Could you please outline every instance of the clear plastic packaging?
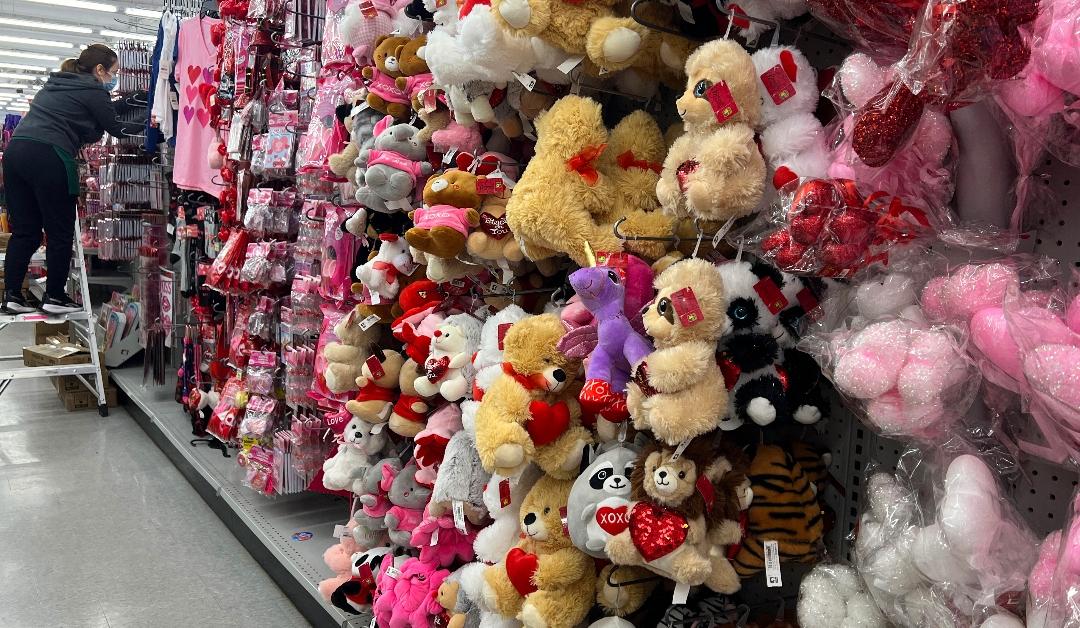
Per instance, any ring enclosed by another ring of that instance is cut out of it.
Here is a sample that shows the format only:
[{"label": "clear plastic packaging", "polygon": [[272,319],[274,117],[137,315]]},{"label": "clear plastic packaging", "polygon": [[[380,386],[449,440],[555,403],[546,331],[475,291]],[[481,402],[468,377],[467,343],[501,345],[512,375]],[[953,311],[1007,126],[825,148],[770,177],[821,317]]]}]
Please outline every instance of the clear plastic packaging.
[{"label": "clear plastic packaging", "polygon": [[801,580],[797,610],[800,628],[888,628],[888,622],[867,589],[858,572],[852,566],[836,563],[819,563]]},{"label": "clear plastic packaging", "polygon": [[1026,620],[1028,628],[1080,628],[1080,492],[1074,494],[1068,514],[1067,522],[1063,529],[1053,532],[1044,539],[1039,550],[1039,558],[1029,576]]}]

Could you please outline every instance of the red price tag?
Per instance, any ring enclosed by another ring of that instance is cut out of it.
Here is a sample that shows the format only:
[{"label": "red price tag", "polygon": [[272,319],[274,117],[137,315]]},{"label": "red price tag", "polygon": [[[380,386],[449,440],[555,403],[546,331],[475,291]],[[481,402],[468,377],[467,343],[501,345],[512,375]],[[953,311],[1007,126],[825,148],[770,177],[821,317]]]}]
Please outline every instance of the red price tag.
[{"label": "red price tag", "polygon": [[500,178],[479,178],[476,184],[477,193],[481,195],[498,195],[503,193],[506,188],[504,181]]},{"label": "red price tag", "polygon": [[706,91],[706,97],[710,104],[719,123],[725,123],[739,113],[739,109],[726,82],[721,81],[715,84]]},{"label": "red price tag", "polygon": [[363,17],[367,19],[373,19],[378,17],[378,12],[372,0],[365,0],[359,4],[359,8]]},{"label": "red price tag", "polygon": [[797,93],[794,85],[782,65],[778,64],[762,74],[759,78],[775,104],[779,105],[793,97]]},{"label": "red price tag", "polygon": [[796,297],[799,304],[807,315],[812,319],[816,320],[820,315],[819,306],[819,302],[817,298],[809,288],[805,288],[797,293]]},{"label": "red price tag", "polygon": [[772,314],[776,314],[788,306],[788,301],[772,278],[767,277],[762,279],[754,285],[754,289]]},{"label": "red price tag", "polygon": [[365,363],[371,373],[373,378],[377,379],[381,379],[385,374],[384,368],[379,360],[377,355],[372,355],[368,357]]},{"label": "red price tag", "polygon": [[687,287],[671,294],[672,305],[681,323],[684,327],[689,327],[694,325],[704,319],[703,313],[694,293],[692,288]]},{"label": "red price tag", "polygon": [[498,348],[500,351],[504,350],[504,341],[506,334],[509,330],[512,327],[513,323],[500,323],[497,328],[498,336]]},{"label": "red price tag", "polygon": [[505,478],[499,482],[499,488],[500,508],[507,508],[511,503],[511,490],[509,478]]}]

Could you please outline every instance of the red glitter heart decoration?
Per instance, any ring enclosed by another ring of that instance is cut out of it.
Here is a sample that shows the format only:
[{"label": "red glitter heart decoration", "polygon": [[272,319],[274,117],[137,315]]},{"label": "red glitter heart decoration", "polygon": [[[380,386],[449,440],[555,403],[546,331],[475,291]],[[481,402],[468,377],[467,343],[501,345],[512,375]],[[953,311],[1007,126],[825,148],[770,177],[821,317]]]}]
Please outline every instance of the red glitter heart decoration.
[{"label": "red glitter heart decoration", "polygon": [[850,266],[859,259],[865,249],[864,247],[852,244],[845,244],[837,242],[831,242],[821,247],[821,257],[822,261],[829,265],[841,268],[845,268]]},{"label": "red glitter heart decoration", "polygon": [[791,242],[779,249],[774,258],[777,265],[783,269],[796,269],[809,247],[795,242]]},{"label": "red glitter heart decoration", "polygon": [[686,541],[688,526],[687,520],[679,513],[662,507],[644,502],[637,502],[631,511],[629,526],[632,542],[646,561],[654,561],[678,549]]},{"label": "red glitter heart decoration", "polygon": [[676,175],[681,193],[685,194],[688,184],[688,177],[700,167],[700,163],[695,160],[689,160],[680,164],[676,170]]},{"label": "red glitter heart decoration", "polygon": [[828,214],[820,213],[816,215],[799,215],[791,218],[789,230],[793,241],[802,244],[808,245],[816,242],[823,229],[828,218]]},{"label": "red glitter heart decoration", "polygon": [[798,188],[793,196],[790,213],[797,213],[805,215],[815,215],[820,213],[825,209],[831,209],[839,203],[833,185],[828,181],[820,179],[812,179],[806,181]]},{"label": "red glitter heart decoration", "polygon": [[767,253],[779,248],[787,244],[791,241],[791,237],[787,230],[781,229],[770,234],[763,239],[761,243],[762,250]]},{"label": "red glitter heart decoration", "polygon": [[856,115],[852,139],[853,150],[868,167],[880,167],[886,164],[909,139],[923,113],[924,103],[901,83],[895,83],[886,87],[871,99]]},{"label": "red glitter heart decoration", "polygon": [[872,223],[865,220],[855,212],[845,211],[836,216],[830,223],[830,230],[838,241],[845,244],[866,244],[870,238],[873,227]]}]

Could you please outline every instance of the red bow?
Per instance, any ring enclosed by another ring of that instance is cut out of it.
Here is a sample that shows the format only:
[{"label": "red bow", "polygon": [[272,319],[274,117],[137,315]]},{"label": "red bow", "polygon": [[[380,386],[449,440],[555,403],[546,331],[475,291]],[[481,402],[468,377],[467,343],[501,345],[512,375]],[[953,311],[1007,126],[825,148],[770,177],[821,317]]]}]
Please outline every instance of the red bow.
[{"label": "red bow", "polygon": [[606,143],[594,146],[588,146],[584,148],[566,162],[568,170],[577,172],[587,184],[591,186],[596,184],[599,178],[599,174],[595,167],[595,162],[606,149]]},{"label": "red bow", "polygon": [[617,163],[623,170],[627,170],[631,168],[637,168],[654,171],[655,173],[660,174],[662,169],[661,164],[657,162],[650,162],[646,160],[641,160],[637,159],[632,150],[628,150],[617,156]]},{"label": "red bow", "polygon": [[443,461],[448,440],[447,438],[436,434],[429,434],[415,440],[415,449],[414,456],[420,464],[426,467],[435,467]]},{"label": "red bow", "polygon": [[540,373],[536,373],[529,375],[524,375],[516,371],[510,363],[505,362],[501,365],[504,373],[510,376],[528,391],[546,389],[547,387],[547,382],[545,377]]},{"label": "red bow", "polygon": [[379,271],[385,272],[386,280],[387,285],[395,282],[399,275],[398,269],[389,262],[381,261],[373,261],[373,269]]},{"label": "red bow", "polygon": [[[887,242],[902,242],[914,239],[915,233],[921,227],[929,228],[930,224],[925,212],[916,207],[904,205],[899,197],[893,196],[889,202],[888,208],[877,222],[877,236],[874,244],[881,244]],[[871,208],[871,204],[889,197],[887,193],[879,191],[870,195],[865,202],[866,208]],[[907,213],[918,224],[913,224],[902,217]]]}]

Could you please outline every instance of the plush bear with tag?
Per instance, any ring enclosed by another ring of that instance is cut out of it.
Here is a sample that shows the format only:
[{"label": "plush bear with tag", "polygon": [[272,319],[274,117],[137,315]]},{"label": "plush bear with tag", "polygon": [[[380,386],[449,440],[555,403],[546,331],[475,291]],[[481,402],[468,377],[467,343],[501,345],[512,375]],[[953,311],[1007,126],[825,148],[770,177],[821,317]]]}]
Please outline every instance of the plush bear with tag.
[{"label": "plush bear with tag", "polygon": [[354,416],[346,426],[342,434],[342,441],[335,455],[323,463],[323,486],[333,490],[344,490],[356,493],[363,492],[363,479],[388,441],[386,432]]},{"label": "plush bear with tag", "polygon": [[382,424],[387,422],[394,404],[399,375],[404,359],[400,354],[394,351],[380,349],[366,359],[356,380],[359,391],[354,399],[346,402],[346,409],[354,416],[373,424]]},{"label": "plush bear with tag", "polygon": [[368,81],[368,89],[367,102],[370,107],[398,119],[406,119],[412,110],[409,97],[405,90],[397,86],[396,80],[403,75],[399,66],[399,55],[402,48],[411,41],[409,37],[384,35],[376,40],[374,52],[372,56],[373,64],[362,69],[362,74]]},{"label": "plush bear with tag", "polygon": [[411,246],[419,250],[441,258],[454,258],[464,250],[469,231],[480,225],[480,215],[477,210],[481,203],[481,197],[478,191],[478,179],[476,175],[460,169],[450,169],[428,179],[423,192],[424,206],[409,213],[415,225],[405,233],[405,237]]},{"label": "plush bear with tag", "polygon": [[471,361],[479,345],[482,326],[482,322],[472,314],[463,313],[449,316],[433,331],[429,354],[424,364],[424,372],[414,380],[415,389],[421,396],[428,397],[439,395],[447,401],[459,401],[471,392],[472,380],[476,372]]},{"label": "plush bear with tag", "polygon": [[371,148],[360,151],[356,160],[356,200],[370,210],[386,213],[412,210],[412,194],[424,178],[432,172],[431,164],[424,160],[427,156],[427,145],[418,138],[418,129],[410,124],[392,124],[394,119],[387,115],[374,126],[375,140]]},{"label": "plush bear with tag", "polygon": [[[684,586],[705,585],[719,593],[733,593],[740,588],[739,578],[723,552],[715,551],[716,545],[738,543],[740,534],[737,521],[716,521],[713,513],[718,501],[727,499],[726,495],[717,496],[717,485],[732,468],[732,462],[716,453],[710,438],[698,438],[678,448],[655,444],[643,449],[636,462],[631,479],[633,505],[630,509],[627,528],[607,541],[606,553],[616,565],[641,565]],[[716,530],[725,530],[727,534],[719,534]]]},{"label": "plush bear with tag", "polygon": [[483,465],[488,471],[506,476],[512,475],[533,460],[549,475],[563,479],[572,479],[578,475],[583,447],[592,441],[590,434],[580,423],[581,412],[577,399],[577,389],[572,385],[581,365],[561,353],[557,347],[566,330],[556,314],[544,314],[517,321],[505,334],[503,373],[485,394],[477,415],[477,445]]},{"label": "plush bear with tag", "polygon": [[334,326],[333,331],[338,341],[327,343],[323,348],[323,356],[327,363],[323,376],[328,390],[336,394],[357,390],[356,379],[361,373],[363,363],[379,336],[378,328],[374,326],[362,328],[360,324],[365,319],[360,314],[358,308],[354,308]]},{"label": "plush bear with tag", "polygon": [[483,606],[506,617],[515,617],[528,627],[571,628],[584,620],[594,602],[595,569],[592,558],[574,547],[567,529],[567,501],[573,482],[545,476],[536,483],[526,496],[521,506],[519,522],[521,539],[498,564],[489,567],[484,571]]},{"label": "plush bear with tag", "polygon": [[685,439],[703,434],[717,428],[726,413],[728,398],[723,375],[715,359],[718,340],[732,326],[726,313],[727,298],[724,282],[712,263],[700,259],[688,259],[669,266],[655,279],[656,297],[645,311],[643,318],[646,331],[655,343],[656,350],[634,366],[633,377],[628,387],[627,402],[637,430],[649,429],[659,439],[673,446]]}]

